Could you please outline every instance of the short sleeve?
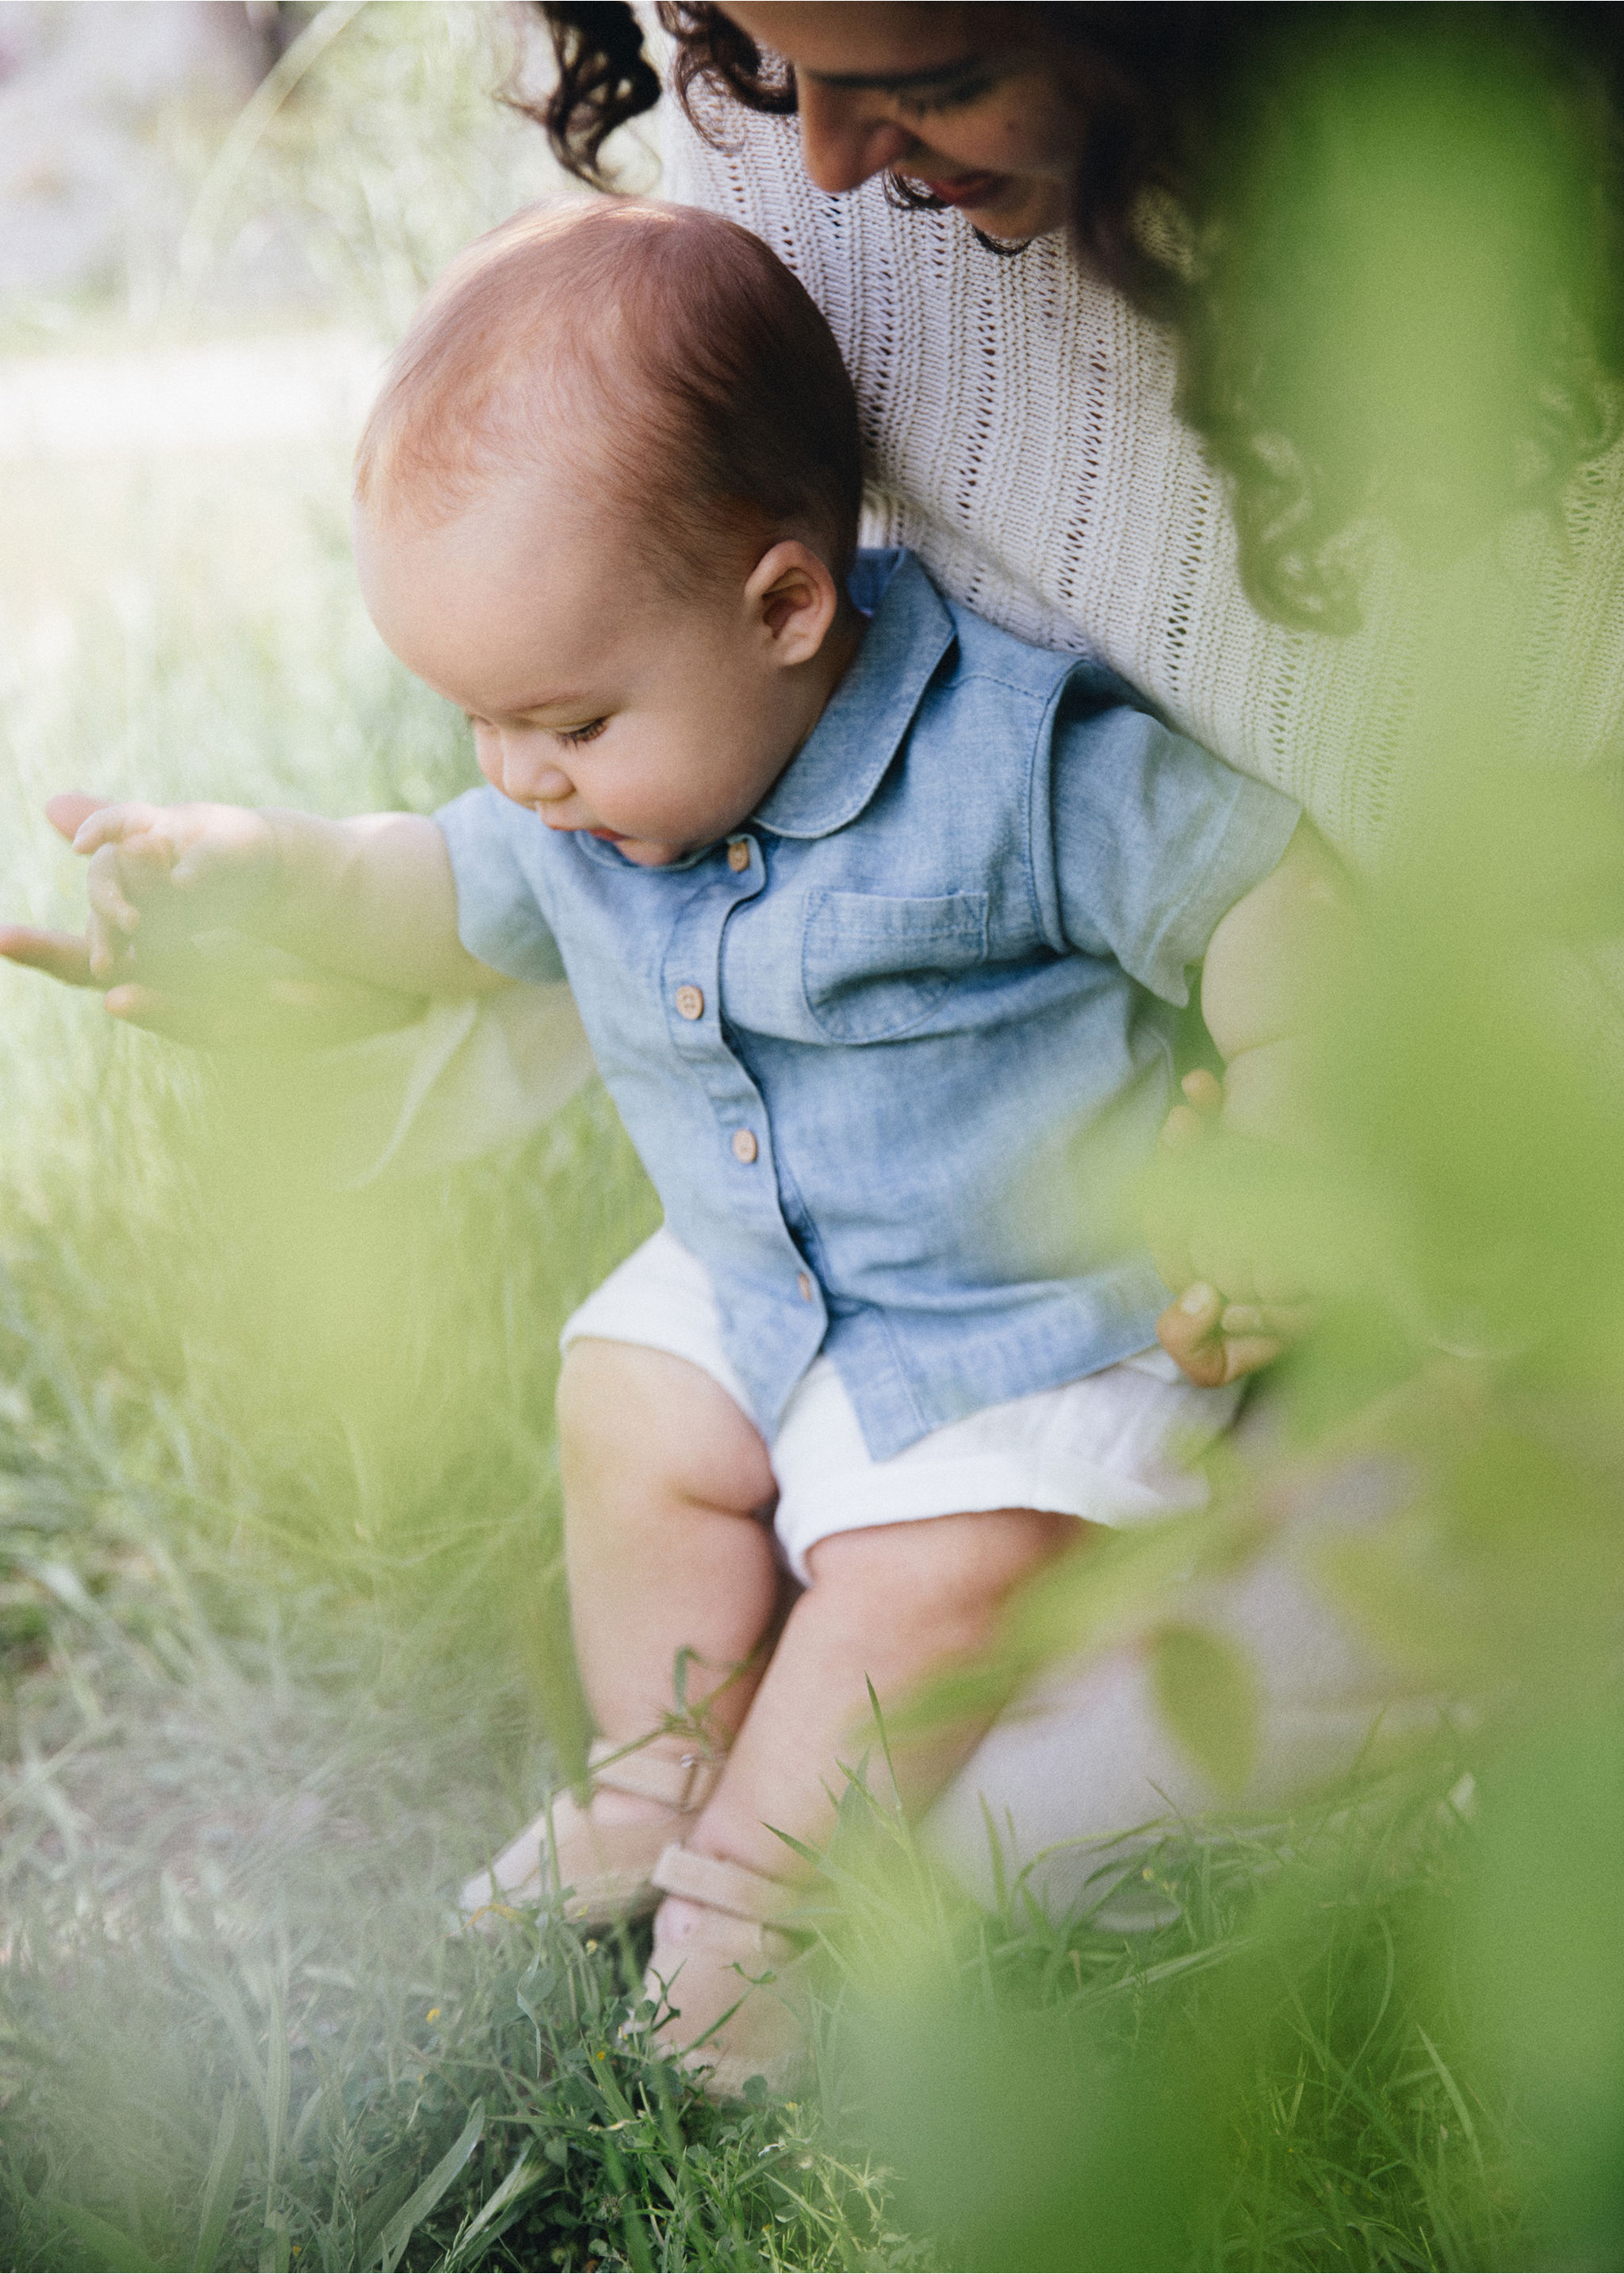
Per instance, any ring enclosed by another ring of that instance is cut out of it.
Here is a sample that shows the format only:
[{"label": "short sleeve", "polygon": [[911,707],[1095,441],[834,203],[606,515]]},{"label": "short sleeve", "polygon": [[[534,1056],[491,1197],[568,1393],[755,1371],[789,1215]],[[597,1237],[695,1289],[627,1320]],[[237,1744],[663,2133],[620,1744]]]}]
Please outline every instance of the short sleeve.
[{"label": "short sleeve", "polygon": [[521,863],[515,841],[515,825],[534,824],[534,818],[487,785],[471,789],[437,812],[434,817],[445,838],[454,874],[459,937],[470,954],[494,969],[522,982],[556,982],[567,976],[556,941]]},{"label": "short sleeve", "polygon": [[1116,703],[1101,707],[1099,674],[1083,667],[1069,679],[1054,714],[1049,815],[1061,928],[1067,944],[1087,953],[1113,956],[1135,980],[1170,1004],[1188,1001],[1188,968],[1200,960],[1222,916],[1277,865],[1302,815],[1297,802],[1236,771],[1144,712]]}]

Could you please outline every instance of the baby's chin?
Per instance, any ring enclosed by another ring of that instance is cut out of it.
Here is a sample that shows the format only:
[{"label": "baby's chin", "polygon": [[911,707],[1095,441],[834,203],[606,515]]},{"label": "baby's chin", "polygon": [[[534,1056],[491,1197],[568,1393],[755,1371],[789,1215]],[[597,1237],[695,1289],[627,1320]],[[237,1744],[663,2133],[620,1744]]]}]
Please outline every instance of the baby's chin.
[{"label": "baby's chin", "polygon": [[693,848],[632,838],[602,827],[588,829],[585,832],[600,841],[611,844],[624,858],[636,865],[652,867],[668,865]]}]

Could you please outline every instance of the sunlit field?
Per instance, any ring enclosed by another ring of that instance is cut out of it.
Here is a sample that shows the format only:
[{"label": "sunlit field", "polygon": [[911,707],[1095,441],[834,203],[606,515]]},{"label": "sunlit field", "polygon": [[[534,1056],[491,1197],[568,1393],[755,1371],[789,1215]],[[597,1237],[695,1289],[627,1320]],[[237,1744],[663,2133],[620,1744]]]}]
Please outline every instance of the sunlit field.
[{"label": "sunlit field", "polygon": [[[1173,1824],[1140,1867],[1169,1924],[1124,1934],[1102,1914],[1050,1923],[1015,1886],[991,1917],[940,1880],[879,1801],[853,1791],[830,1867],[849,1910],[828,1957],[816,2082],[801,2103],[717,2109],[619,2037],[640,1979],[639,1943],[517,1918],[488,1939],[447,1931],[448,1896],[575,1760],[584,1737],[562,1616],[551,1403],[560,1320],[658,1219],[651,1196],[596,1084],[523,1143],[438,1173],[344,1189],[330,1140],[345,1067],[241,1051],[210,1061],[110,1021],[96,999],[0,966],[0,2257],[21,2268],[1468,2267],[1607,2263],[1619,2221],[1620,1809],[1614,1705],[1617,1431],[1620,1215],[1609,1114],[1510,976],[1487,918],[1448,930],[1398,898],[1380,959],[1351,982],[1333,1073],[1359,1163],[1358,1207],[1311,1216],[1349,1288],[1349,1309],[1294,1377],[1284,1437],[1437,1461],[1425,1512],[1376,1532],[1327,1577],[1410,1668],[1477,1697],[1530,1669],[1547,1713],[1486,1744],[1476,1714],[1409,1768],[1224,1841]],[[47,309],[18,305],[0,341],[0,914],[76,925],[80,882],[39,809],[53,790],[426,811],[477,778],[465,723],[404,676],[365,621],[347,553],[347,457],[373,374],[428,278],[469,235],[560,183],[534,129],[499,109],[500,11],[378,0],[316,19],[323,37],[225,149],[189,114],[170,123],[197,200],[171,273]],[[1510,794],[1492,828],[1425,841],[1443,883],[1544,828],[1548,878],[1589,846],[1594,906],[1614,907],[1613,823]],[[1513,1245],[1506,1276],[1458,1287],[1432,1268],[1462,1224],[1494,1221]],[[1095,1595],[1040,1609],[1087,1634],[1160,1582],[1126,1551]],[[1407,1367],[1458,1295],[1474,1342],[1406,1402]],[[1241,1472],[1216,1517],[1220,1553],[1244,1562],[1270,1486]],[[286,309],[250,305],[242,281],[272,230],[303,282]],[[1387,1269],[1400,1250],[1438,1308],[1394,1327]],[[1182,1708],[1193,1736],[1242,1713],[1219,1670]],[[1399,1145],[1412,1165],[1400,1202],[1381,1181]],[[1531,927],[1538,893],[1496,903]],[[1584,1311],[1589,1342],[1545,1331]]]}]

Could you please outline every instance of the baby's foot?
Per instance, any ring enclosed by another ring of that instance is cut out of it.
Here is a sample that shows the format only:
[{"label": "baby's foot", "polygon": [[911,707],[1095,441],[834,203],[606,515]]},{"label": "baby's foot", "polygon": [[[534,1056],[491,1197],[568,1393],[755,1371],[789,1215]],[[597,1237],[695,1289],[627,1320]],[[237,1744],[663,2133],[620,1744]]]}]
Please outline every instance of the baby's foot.
[{"label": "baby's foot", "polygon": [[457,1905],[463,1922],[486,1928],[513,1908],[538,1906],[561,1898],[564,1916],[580,1924],[600,1926],[645,1914],[659,1901],[650,1876],[662,1849],[690,1830],[718,1774],[720,1764],[677,1740],[662,1736],[632,1749],[605,1739],[593,1744],[589,1758],[593,1781],[584,1807],[569,1791],[560,1792],[491,1864],[464,1884]]},{"label": "baby's foot", "polygon": [[718,2101],[738,2097],[752,2078],[759,2076],[774,2096],[791,2091],[806,2066],[807,2043],[804,2014],[809,1965],[805,1936],[785,1931],[772,1922],[796,1906],[800,1892],[718,1859],[673,1847],[658,1861],[654,1877],[669,1890],[656,1916],[653,1944],[643,1990],[657,2011],[651,2035],[657,2049],[703,2078],[706,2096]]}]

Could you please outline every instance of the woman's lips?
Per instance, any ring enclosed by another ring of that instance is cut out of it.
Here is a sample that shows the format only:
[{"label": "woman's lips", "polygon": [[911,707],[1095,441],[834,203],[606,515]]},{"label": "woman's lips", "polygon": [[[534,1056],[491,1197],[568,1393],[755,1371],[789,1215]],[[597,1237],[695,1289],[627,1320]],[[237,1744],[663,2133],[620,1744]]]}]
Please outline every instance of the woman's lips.
[{"label": "woman's lips", "polygon": [[1010,177],[990,171],[940,180],[917,176],[909,177],[947,205],[958,207],[984,207],[999,194],[1008,184]]}]

